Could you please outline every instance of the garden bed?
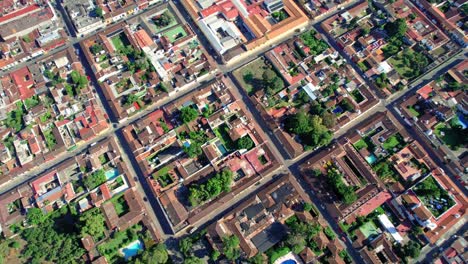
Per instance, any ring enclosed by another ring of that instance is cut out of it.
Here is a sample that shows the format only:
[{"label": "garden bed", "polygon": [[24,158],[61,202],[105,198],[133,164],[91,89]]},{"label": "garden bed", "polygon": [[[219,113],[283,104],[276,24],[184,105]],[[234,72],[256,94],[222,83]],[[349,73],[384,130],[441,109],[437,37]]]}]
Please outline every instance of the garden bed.
[{"label": "garden bed", "polygon": [[455,204],[455,202],[446,190],[442,188],[436,180],[431,176],[430,176],[415,186],[413,190],[418,197],[421,201],[432,214],[437,218],[447,211]]}]

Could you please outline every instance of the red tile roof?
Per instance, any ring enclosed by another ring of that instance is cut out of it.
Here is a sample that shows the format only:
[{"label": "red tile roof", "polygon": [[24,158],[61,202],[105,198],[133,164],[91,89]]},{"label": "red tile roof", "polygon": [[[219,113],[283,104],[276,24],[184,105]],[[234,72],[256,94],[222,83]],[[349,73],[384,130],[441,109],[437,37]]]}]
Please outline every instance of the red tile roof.
[{"label": "red tile roof", "polygon": [[27,67],[24,67],[10,74],[11,77],[18,88],[20,93],[20,98],[23,100],[27,99],[31,97],[35,94],[34,89],[30,89],[30,88],[34,83],[32,76]]},{"label": "red tile roof", "polygon": [[361,206],[358,212],[361,216],[365,216],[367,215],[386,202],[392,199],[392,198],[391,194],[387,191],[382,191]]},{"label": "red tile roof", "polygon": [[29,6],[14,12],[8,14],[0,17],[0,23],[3,22],[7,21],[11,19],[28,13],[40,8],[38,5],[31,5]]}]

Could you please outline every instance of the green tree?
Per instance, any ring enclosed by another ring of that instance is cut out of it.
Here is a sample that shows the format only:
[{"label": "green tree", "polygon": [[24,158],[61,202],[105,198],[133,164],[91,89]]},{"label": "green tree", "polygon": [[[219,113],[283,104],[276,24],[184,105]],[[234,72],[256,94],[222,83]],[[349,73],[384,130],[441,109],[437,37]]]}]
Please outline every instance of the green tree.
[{"label": "green tree", "polygon": [[307,212],[311,211],[313,209],[313,205],[309,203],[307,203],[307,202],[303,204],[303,210]]},{"label": "green tree", "polygon": [[361,29],[361,33],[364,37],[365,36],[369,35],[370,32],[370,28],[366,26],[363,26]]},{"label": "green tree", "polygon": [[390,166],[387,162],[381,162],[376,165],[375,168],[374,168],[377,174],[382,180],[386,180],[392,178],[393,174],[393,172]]},{"label": "green tree", "polygon": [[418,258],[420,254],[421,248],[420,244],[412,240],[410,240],[404,247],[404,252],[405,256],[415,259]]},{"label": "green tree", "polygon": [[99,7],[98,6],[95,10],[96,15],[101,18],[103,18],[104,12],[103,14],[103,9]]},{"label": "green tree", "polygon": [[250,136],[246,135],[248,136],[241,137],[243,138],[238,139],[237,144],[237,148],[240,149],[245,149],[249,150],[254,147],[254,143],[250,137]]},{"label": "green tree", "polygon": [[343,108],[345,111],[352,112],[354,111],[354,106],[349,100],[345,98],[345,99],[342,100],[340,104]]},{"label": "green tree", "polygon": [[97,170],[90,175],[85,176],[83,180],[84,185],[89,189],[87,190],[92,190],[103,183],[107,180],[106,177],[104,170],[100,169],[98,170]]},{"label": "green tree", "polygon": [[190,256],[190,253],[193,246],[192,238],[190,237],[186,237],[180,240],[179,241],[179,248],[182,254],[186,257]]},{"label": "green tree", "polygon": [[223,252],[225,256],[228,260],[234,261],[240,257],[240,253],[239,246],[240,242],[237,236],[233,235],[229,236],[227,236],[222,238],[223,244]]},{"label": "green tree", "polygon": [[67,83],[67,84],[64,85],[67,96],[68,94],[70,97],[74,97],[75,93],[73,87]]},{"label": "green tree", "polygon": [[252,72],[248,71],[250,72],[248,72],[245,74],[244,74],[243,78],[245,83],[250,83],[254,80],[254,76]]},{"label": "green tree", "polygon": [[328,50],[328,45],[325,41],[321,39],[317,39],[316,36],[317,32],[313,31],[315,30],[310,30],[310,31],[303,33],[300,38],[301,38],[305,46],[309,47],[311,56],[312,55],[319,55],[323,53],[327,48]]},{"label": "green tree", "polygon": [[180,116],[181,120],[185,123],[188,123],[194,120],[198,117],[199,114],[197,110],[189,106],[187,106],[180,109]]},{"label": "green tree", "polygon": [[330,129],[336,126],[336,118],[335,114],[334,114],[330,112],[326,111],[321,115],[322,119],[323,125],[329,129]]},{"label": "green tree", "polygon": [[309,121],[310,115],[303,111],[299,111],[298,113],[288,118],[287,119],[285,125],[287,130],[292,133],[300,135],[301,134],[308,133],[312,129]]},{"label": "green tree", "polygon": [[295,254],[298,254],[303,250],[307,243],[306,240],[305,234],[303,233],[298,233],[294,232],[294,233],[289,234],[286,240],[286,242],[292,249]]},{"label": "green tree", "polygon": [[126,96],[124,100],[125,100],[124,105],[127,105],[128,106],[133,104],[134,103],[139,101],[140,99],[137,95],[133,94],[130,94]]},{"label": "green tree", "polygon": [[169,256],[165,245],[163,244],[157,244],[147,249],[135,259],[134,263],[137,264],[163,264],[168,263],[169,259]]},{"label": "green tree", "polygon": [[221,253],[217,250],[213,250],[210,257],[212,261],[214,261],[218,260],[219,256],[220,258]]},{"label": "green tree", "polygon": [[154,23],[155,23],[157,27],[165,27],[169,25],[172,22],[173,18],[167,11],[163,13],[158,17],[159,18],[154,19]]},{"label": "green tree", "polygon": [[81,76],[77,71],[73,70],[70,75],[72,80],[73,84],[78,84],[79,80],[80,80],[80,76]]},{"label": "green tree", "polygon": [[24,112],[24,108],[22,102],[17,102],[16,105],[16,109],[12,110],[7,113],[7,118],[4,122],[4,125],[9,128],[11,128],[18,132],[24,128],[24,122],[23,118]]},{"label": "green tree", "polygon": [[204,263],[203,260],[197,257],[193,256],[190,257],[186,258],[185,258],[183,263],[186,264],[202,264]]},{"label": "green tree", "polygon": [[401,18],[399,18],[392,22],[387,22],[389,23],[385,24],[384,29],[386,30],[390,37],[400,38],[404,36],[407,30],[407,25],[405,20]]},{"label": "green tree", "polygon": [[333,168],[332,168],[328,170],[328,178],[327,176],[328,183],[333,189],[336,194],[342,199],[345,204],[350,204],[356,201],[357,197],[352,186],[346,185],[344,184],[343,180],[343,176],[337,169]]},{"label": "green tree", "polygon": [[9,245],[9,247],[13,248],[14,249],[19,249],[20,247],[20,243],[16,240],[12,241]]},{"label": "green tree", "polygon": [[223,192],[229,192],[233,179],[233,175],[232,171],[228,170],[224,170],[208,180],[206,183],[200,184],[194,184],[190,185],[189,190],[189,200],[192,206],[196,206],[212,198],[217,196]]},{"label": "green tree", "polygon": [[270,83],[274,81],[276,80],[274,79],[278,77],[277,76],[275,72],[271,69],[268,69],[263,72],[262,77],[264,82],[269,84]]},{"label": "green tree", "polygon": [[23,251],[22,250],[22,255],[28,263],[42,263],[46,262],[61,263],[77,263],[84,253],[83,248],[78,244],[79,238],[72,232],[63,230],[64,225],[57,225],[51,220],[46,220],[35,228],[29,228],[24,230],[21,234],[22,238],[27,242]]},{"label": "green tree", "polygon": [[323,230],[325,234],[330,240],[334,240],[336,236],[333,230],[328,226],[325,228],[323,229],[325,230]]},{"label": "green tree", "polygon": [[103,50],[103,46],[99,44],[95,44],[91,46],[90,49],[93,54],[96,54],[102,51]]},{"label": "green tree", "polygon": [[45,221],[46,217],[42,210],[42,209],[33,207],[35,208],[31,208],[27,211],[27,215],[26,218],[28,223],[32,225],[36,225],[40,224]]},{"label": "green tree", "polygon": [[96,209],[89,210],[82,214],[79,219],[80,220],[81,232],[81,236],[84,237],[87,235],[89,235],[96,239],[100,238],[103,236],[106,229],[105,225],[105,221],[104,217],[100,211],[99,208],[94,208]]},{"label": "green tree", "polygon": [[391,43],[389,43],[389,44],[383,47],[382,50],[386,58],[388,58],[398,53],[400,49],[399,46],[394,45]]},{"label": "green tree", "polygon": [[262,264],[266,263],[266,260],[264,255],[260,253],[257,253],[256,255],[248,260],[249,263],[254,264]]}]

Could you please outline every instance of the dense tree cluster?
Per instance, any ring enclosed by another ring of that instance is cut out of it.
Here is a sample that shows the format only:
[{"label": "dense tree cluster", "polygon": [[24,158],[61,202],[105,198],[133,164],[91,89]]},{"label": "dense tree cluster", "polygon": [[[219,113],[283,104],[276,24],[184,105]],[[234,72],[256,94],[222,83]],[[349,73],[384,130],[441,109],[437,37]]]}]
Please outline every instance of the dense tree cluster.
[{"label": "dense tree cluster", "polygon": [[291,248],[291,250],[297,254],[301,252],[306,246],[310,247],[314,249],[318,249],[314,241],[313,240],[315,236],[317,236],[322,229],[320,225],[316,223],[312,223],[300,221],[297,217],[293,216],[286,221],[290,231],[289,232],[286,240],[286,244]]},{"label": "dense tree cluster", "polygon": [[387,22],[389,23],[385,24],[384,28],[388,34],[391,38],[400,38],[404,36],[407,30],[407,25],[405,19],[399,18],[392,22]]},{"label": "dense tree cluster", "polygon": [[309,47],[311,56],[312,55],[319,55],[324,52],[328,48],[328,44],[323,40],[322,39],[318,39],[315,37],[317,33],[313,30],[307,32],[302,34],[300,37],[303,41],[305,46]]},{"label": "dense tree cluster", "polygon": [[91,236],[96,240],[102,236],[103,236],[106,229],[104,217],[99,209],[100,208],[94,208],[92,209],[87,211],[82,214],[79,219],[80,220],[81,232],[81,236],[83,237],[87,235]]},{"label": "dense tree cluster", "polygon": [[275,71],[271,69],[268,69],[263,72],[262,77],[263,81],[263,85],[265,89],[265,91],[268,95],[272,95],[276,94],[279,90],[283,88],[284,86],[283,80],[277,75]]},{"label": "dense tree cluster", "polygon": [[35,208],[32,208],[28,209],[26,218],[28,223],[31,225],[37,225],[44,222],[46,219],[46,217],[42,209],[33,207]]},{"label": "dense tree cluster", "polygon": [[217,196],[223,192],[229,192],[230,190],[233,179],[233,173],[229,170],[224,170],[208,180],[206,183],[200,184],[192,184],[189,188],[189,200],[192,206],[196,206],[213,198]]},{"label": "dense tree cluster", "polygon": [[332,134],[323,123],[322,118],[316,115],[311,115],[303,111],[301,111],[296,114],[290,116],[286,119],[285,123],[285,127],[288,132],[295,134],[299,136],[304,145],[314,148],[322,146],[329,144],[332,138]]},{"label": "dense tree cluster", "polygon": [[354,191],[354,187],[347,185],[343,182],[343,176],[338,170],[334,168],[330,168],[327,172],[327,179],[328,183],[332,188],[338,197],[342,199],[342,201],[346,204],[350,204],[356,201],[357,197]]},{"label": "dense tree cluster", "polygon": [[154,19],[153,20],[156,26],[161,28],[164,27],[168,26],[173,20],[173,18],[167,11],[163,13],[158,17]]},{"label": "dense tree cluster", "polygon": [[423,53],[419,52],[415,52],[409,49],[405,49],[402,55],[403,65],[412,70],[407,74],[410,76],[406,76],[404,77],[410,78],[418,76],[422,73],[429,64],[429,60],[428,59]]},{"label": "dense tree cluster", "polygon": [[187,106],[180,109],[180,118],[184,123],[188,123],[194,120],[199,116],[199,112],[197,110],[190,106]]},{"label": "dense tree cluster", "polygon": [[105,174],[104,170],[100,169],[98,170],[97,170],[90,175],[85,176],[83,180],[83,184],[90,190],[91,190],[97,187],[103,183],[107,180]]},{"label": "dense tree cluster", "polygon": [[248,150],[254,147],[254,143],[250,137],[251,136],[245,136],[237,140],[237,148],[240,149],[246,149]]},{"label": "dense tree cluster", "polygon": [[80,245],[78,236],[73,232],[63,230],[63,225],[59,225],[51,219],[46,219],[35,227],[29,228],[22,231],[21,236],[27,243],[22,253],[23,256],[30,259],[30,263],[42,263],[45,261],[59,263],[77,263],[80,258],[84,253],[83,249]]},{"label": "dense tree cluster", "polygon": [[149,248],[144,251],[133,260],[132,263],[137,264],[163,264],[168,263],[169,259],[169,256],[165,245],[163,244],[156,244]]},{"label": "dense tree cluster", "polygon": [[7,113],[7,118],[3,121],[5,126],[13,129],[17,132],[24,128],[24,122],[23,118],[24,112],[24,108],[22,102],[17,102],[16,105],[16,109],[12,110]]},{"label": "dense tree cluster", "polygon": [[189,146],[185,146],[184,144],[183,148],[184,152],[191,158],[200,157],[203,153],[201,146],[206,142],[207,138],[207,137],[203,131],[197,131],[199,132],[192,131],[188,134],[187,138],[191,141]]},{"label": "dense tree cluster", "polygon": [[94,54],[97,54],[103,50],[104,50],[103,46],[99,44],[95,44],[90,47],[90,51]]},{"label": "dense tree cluster", "polygon": [[223,244],[223,253],[227,259],[233,261],[239,258],[240,256],[240,250],[239,248],[240,242],[238,237],[234,235],[230,235],[232,236],[227,236],[222,238]]}]

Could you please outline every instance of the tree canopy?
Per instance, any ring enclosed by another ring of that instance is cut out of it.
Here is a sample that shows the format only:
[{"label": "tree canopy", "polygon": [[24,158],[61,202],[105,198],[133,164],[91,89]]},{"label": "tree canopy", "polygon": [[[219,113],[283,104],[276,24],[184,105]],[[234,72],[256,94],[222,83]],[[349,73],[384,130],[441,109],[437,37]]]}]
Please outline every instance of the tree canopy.
[{"label": "tree canopy", "polygon": [[194,120],[198,117],[199,114],[197,110],[189,106],[187,106],[180,109],[180,116],[181,120],[185,123],[188,123]]},{"label": "tree canopy", "polygon": [[96,15],[101,18],[103,18],[104,12],[103,14],[103,9],[99,7],[98,6],[95,10]]},{"label": "tree canopy", "polygon": [[26,229],[21,233],[22,238],[27,242],[25,248],[22,253],[25,257],[30,259],[30,263],[41,263],[45,261],[59,263],[76,263],[84,253],[84,249],[80,246],[78,237],[73,233],[65,232],[56,226],[52,220],[47,220],[35,227]]},{"label": "tree canopy", "polygon": [[26,218],[28,223],[32,225],[37,225],[43,222],[47,218],[41,208],[29,208],[27,212],[27,216]]},{"label": "tree canopy", "polygon": [[328,45],[324,40],[320,39],[318,39],[315,37],[317,33],[313,30],[310,30],[310,31],[303,33],[300,37],[305,45],[310,48],[310,54],[313,55],[319,55],[325,51],[328,47]]},{"label": "tree canopy", "polygon": [[194,184],[190,185],[189,190],[189,200],[192,206],[196,206],[202,203],[207,201],[212,198],[217,196],[223,192],[227,192],[230,191],[231,183],[232,185],[233,175],[232,171],[228,170],[225,170],[217,174],[211,178],[205,183],[201,184]]},{"label": "tree canopy", "polygon": [[169,256],[165,245],[163,244],[157,244],[147,249],[141,254],[135,258],[136,259],[132,262],[135,264],[163,264],[168,263],[169,259]]},{"label": "tree canopy", "polygon": [[237,140],[237,145],[238,149],[246,149],[248,150],[254,147],[254,143],[250,137],[250,136],[247,135]]},{"label": "tree canopy", "polygon": [[327,175],[327,179],[328,183],[332,188],[338,197],[342,199],[342,201],[346,204],[350,204],[356,201],[357,197],[352,186],[346,185],[343,181],[343,176],[338,170],[334,168],[330,168],[328,171]]},{"label": "tree canopy", "polygon": [[304,145],[314,148],[322,146],[329,144],[332,138],[332,134],[323,123],[322,118],[316,115],[311,115],[303,111],[299,111],[299,112],[295,114],[288,117],[285,122],[285,127],[288,132],[298,135]]},{"label": "tree canopy", "polygon": [[79,219],[80,220],[81,232],[81,236],[83,237],[87,235],[89,235],[96,239],[101,237],[104,233],[106,229],[105,225],[105,221],[104,217],[98,208],[94,208],[94,209],[89,210],[82,214]]},{"label": "tree canopy", "polygon": [[385,24],[384,29],[386,30],[390,37],[400,38],[404,36],[407,30],[407,25],[405,19],[399,18],[392,22],[387,22],[389,23]]},{"label": "tree canopy", "polygon": [[158,17],[153,20],[156,26],[159,27],[165,27],[169,25],[172,22],[173,18],[168,12],[169,11],[167,11],[163,13]]},{"label": "tree canopy", "polygon": [[98,170],[97,170],[90,175],[85,176],[83,180],[83,184],[90,190],[94,189],[95,188],[103,183],[107,180],[105,174],[104,170],[100,169]]},{"label": "tree canopy", "polygon": [[240,252],[239,248],[240,242],[238,237],[234,235],[230,235],[232,236],[227,236],[222,238],[223,244],[223,252],[225,256],[227,259],[232,261],[238,259],[240,256]]}]

